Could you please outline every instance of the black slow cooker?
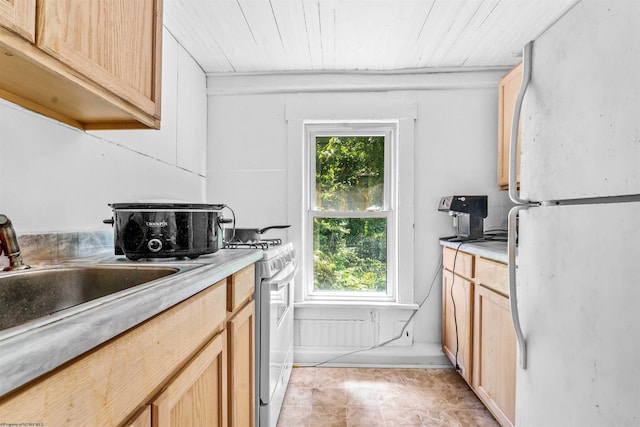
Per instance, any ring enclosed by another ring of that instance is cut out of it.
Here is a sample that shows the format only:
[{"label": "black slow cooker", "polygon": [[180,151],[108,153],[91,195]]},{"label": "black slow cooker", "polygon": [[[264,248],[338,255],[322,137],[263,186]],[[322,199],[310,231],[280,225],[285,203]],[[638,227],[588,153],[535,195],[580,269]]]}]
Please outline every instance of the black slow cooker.
[{"label": "black slow cooker", "polygon": [[217,204],[179,203],[114,203],[109,204],[113,212],[113,217],[103,222],[113,224],[114,232],[114,249],[116,255],[123,255],[132,260],[144,258],[188,257],[194,259],[201,255],[215,252],[219,249],[218,244],[218,235],[220,211],[226,206]]}]

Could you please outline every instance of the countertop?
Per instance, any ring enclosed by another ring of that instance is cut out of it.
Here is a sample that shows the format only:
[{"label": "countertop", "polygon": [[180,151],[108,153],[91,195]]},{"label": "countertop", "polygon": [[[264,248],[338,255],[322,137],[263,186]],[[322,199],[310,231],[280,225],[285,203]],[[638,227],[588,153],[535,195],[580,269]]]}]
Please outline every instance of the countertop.
[{"label": "countertop", "polygon": [[507,264],[508,262],[507,241],[492,240],[480,241],[459,242],[444,240],[440,240],[440,244],[444,246],[470,253],[489,259]]},{"label": "countertop", "polygon": [[64,310],[48,318],[0,332],[0,396],[63,364],[203,290],[239,270],[262,258],[262,251],[255,249],[221,249],[215,253],[202,256],[194,260],[174,260],[162,259],[146,261],[130,261],[125,258],[108,254],[65,261],[64,265],[87,264],[121,264],[175,266],[184,270],[172,275],[102,298],[78,306],[75,310],[69,309],[69,314]]}]

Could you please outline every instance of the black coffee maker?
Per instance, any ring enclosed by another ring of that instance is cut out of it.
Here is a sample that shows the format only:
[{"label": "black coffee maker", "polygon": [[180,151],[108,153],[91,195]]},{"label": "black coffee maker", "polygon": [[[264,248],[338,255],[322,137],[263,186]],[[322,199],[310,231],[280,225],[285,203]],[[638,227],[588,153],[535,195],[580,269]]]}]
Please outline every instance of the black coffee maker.
[{"label": "black coffee maker", "polygon": [[484,195],[471,195],[461,196],[457,195],[443,197],[440,201],[438,211],[447,212],[453,217],[453,224],[456,229],[456,240],[461,241],[475,239],[483,237],[484,232],[483,221],[487,216],[488,211],[487,206],[488,200],[488,196]]}]

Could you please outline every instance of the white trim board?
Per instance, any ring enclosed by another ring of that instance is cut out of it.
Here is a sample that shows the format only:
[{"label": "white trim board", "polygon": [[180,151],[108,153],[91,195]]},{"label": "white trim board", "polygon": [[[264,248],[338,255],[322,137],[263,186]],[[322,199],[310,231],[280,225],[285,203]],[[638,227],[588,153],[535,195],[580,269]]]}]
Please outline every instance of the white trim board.
[{"label": "white trim board", "polygon": [[424,73],[390,74],[358,72],[328,73],[292,73],[270,74],[208,74],[207,79],[207,95],[212,96],[251,94],[314,92],[370,92],[416,90],[433,90],[483,88],[497,88],[499,80],[508,69],[504,68],[497,69],[468,71],[443,71]]},{"label": "white trim board", "polygon": [[[382,347],[363,351],[351,354],[321,365],[327,367],[382,367],[405,368],[413,367],[418,368],[451,368],[451,364],[442,351],[441,343],[415,343],[411,346],[395,347]],[[354,349],[331,347],[296,347],[294,349],[294,364],[302,366],[313,366],[335,357],[348,353]]]}]

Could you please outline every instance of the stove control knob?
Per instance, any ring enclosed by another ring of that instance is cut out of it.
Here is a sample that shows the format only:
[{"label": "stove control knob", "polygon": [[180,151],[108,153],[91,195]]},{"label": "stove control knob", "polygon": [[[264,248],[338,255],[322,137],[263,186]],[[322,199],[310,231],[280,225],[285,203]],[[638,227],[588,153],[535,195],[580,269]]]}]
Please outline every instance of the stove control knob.
[{"label": "stove control knob", "polygon": [[162,249],[163,245],[161,240],[157,239],[153,239],[149,240],[147,245],[149,250],[152,252],[158,252]]}]

